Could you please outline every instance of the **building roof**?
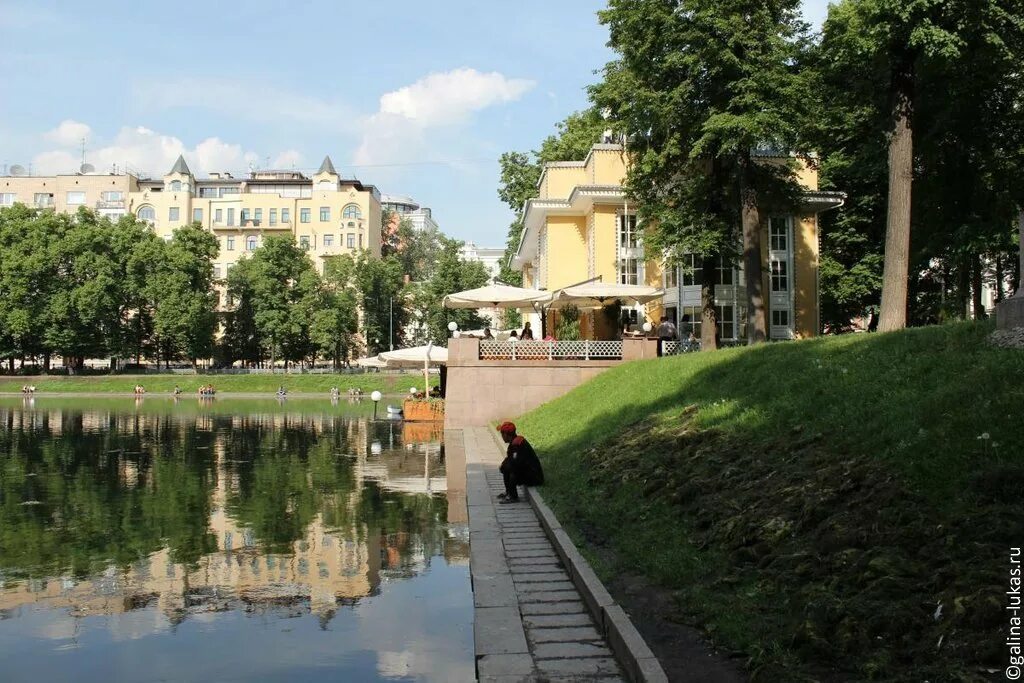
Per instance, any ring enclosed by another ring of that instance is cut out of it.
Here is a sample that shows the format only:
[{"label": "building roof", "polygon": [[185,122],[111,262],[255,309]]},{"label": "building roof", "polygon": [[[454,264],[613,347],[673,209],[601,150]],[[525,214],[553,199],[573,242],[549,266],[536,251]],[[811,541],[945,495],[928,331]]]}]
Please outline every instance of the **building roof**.
[{"label": "building roof", "polygon": [[182,155],[179,155],[175,163],[170,172],[170,174],[181,174],[191,176],[192,174]]},{"label": "building roof", "polygon": [[317,172],[317,174],[327,173],[335,175],[339,175],[338,174],[328,154],[324,159],[320,167]]}]

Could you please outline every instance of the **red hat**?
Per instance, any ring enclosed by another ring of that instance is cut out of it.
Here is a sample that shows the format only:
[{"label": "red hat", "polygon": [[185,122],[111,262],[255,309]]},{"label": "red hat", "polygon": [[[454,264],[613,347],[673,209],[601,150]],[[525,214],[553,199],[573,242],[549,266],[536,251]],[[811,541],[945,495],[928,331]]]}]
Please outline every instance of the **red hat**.
[{"label": "red hat", "polygon": [[501,424],[498,428],[498,431],[502,433],[516,433],[516,427],[514,423],[507,421]]}]

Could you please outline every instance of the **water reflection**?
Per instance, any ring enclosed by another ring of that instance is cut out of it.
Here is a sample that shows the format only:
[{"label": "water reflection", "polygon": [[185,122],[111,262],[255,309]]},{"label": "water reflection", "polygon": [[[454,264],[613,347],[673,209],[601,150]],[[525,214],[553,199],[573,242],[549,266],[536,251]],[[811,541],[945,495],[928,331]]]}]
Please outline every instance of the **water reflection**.
[{"label": "water reflection", "polygon": [[[432,597],[459,609],[457,618],[445,612],[448,643],[444,666],[411,656],[406,648],[382,650],[369,643],[347,653],[352,644],[327,640],[316,654],[333,660],[334,671],[367,678],[402,677],[435,678],[429,670],[472,674],[471,598],[468,582],[468,540],[463,489],[455,485],[450,493],[441,433],[430,426],[380,422],[331,410],[304,412],[290,401],[287,411],[262,406],[235,414],[165,402],[137,407],[49,408],[40,398],[33,407],[0,405],[0,668],[26,672],[39,668],[3,646],[22,646],[43,637],[61,643],[56,650],[81,648],[80,623],[94,617],[114,618],[107,630],[129,629],[132,639],[155,638],[170,649],[175,634],[185,623],[217,624],[212,633],[227,640],[250,627],[232,615],[256,617],[255,622],[311,616],[319,630],[327,632],[338,617],[345,620],[338,630],[350,631],[356,618],[364,632],[391,620],[390,629],[400,635],[419,622],[404,623],[400,611],[389,617],[366,601],[404,583],[432,581],[445,587]],[[208,663],[194,656],[176,678],[202,677]],[[16,627],[20,620],[34,623],[45,617],[32,637]],[[377,648],[373,663],[354,655]],[[286,634],[270,643],[295,648]],[[409,632],[407,642],[424,641],[423,633]],[[416,661],[428,672],[394,663]],[[301,678],[293,668],[285,679]],[[267,676],[259,667],[250,675]]]}]

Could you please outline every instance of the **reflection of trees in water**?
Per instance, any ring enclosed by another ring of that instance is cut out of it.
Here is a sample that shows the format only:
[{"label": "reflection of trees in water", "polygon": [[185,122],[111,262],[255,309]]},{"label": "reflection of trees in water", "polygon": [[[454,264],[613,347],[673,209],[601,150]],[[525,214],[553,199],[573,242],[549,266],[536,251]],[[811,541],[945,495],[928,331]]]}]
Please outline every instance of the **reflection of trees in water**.
[{"label": "reflection of trees in water", "polygon": [[352,540],[363,544],[370,535],[382,541],[382,556],[393,538],[400,558],[413,551],[422,558],[441,553],[447,504],[443,496],[396,494],[361,479],[360,466],[368,456],[368,441],[376,438],[395,445],[393,428],[343,416],[249,415],[178,415],[79,411],[27,412],[0,408],[0,464],[0,572],[7,578],[69,574],[82,578],[112,564],[124,568],[166,546],[173,562],[194,566],[201,557],[217,550],[219,541],[209,530],[216,490],[226,491],[225,508],[236,526],[246,529],[261,552],[289,553],[318,515],[325,529],[339,530]]}]

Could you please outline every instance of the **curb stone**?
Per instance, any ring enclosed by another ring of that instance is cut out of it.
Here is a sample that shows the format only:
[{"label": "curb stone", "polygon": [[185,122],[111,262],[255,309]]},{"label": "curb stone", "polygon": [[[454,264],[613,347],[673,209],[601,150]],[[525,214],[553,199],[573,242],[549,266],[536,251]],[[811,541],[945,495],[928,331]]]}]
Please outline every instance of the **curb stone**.
[{"label": "curb stone", "polygon": [[668,683],[668,678],[660,664],[621,606],[616,604],[589,564],[576,547],[535,487],[525,487],[527,499],[537,515],[557,554],[561,558],[570,577],[584,599],[584,604],[605,636],[613,654],[625,670],[630,679],[639,683]]}]

